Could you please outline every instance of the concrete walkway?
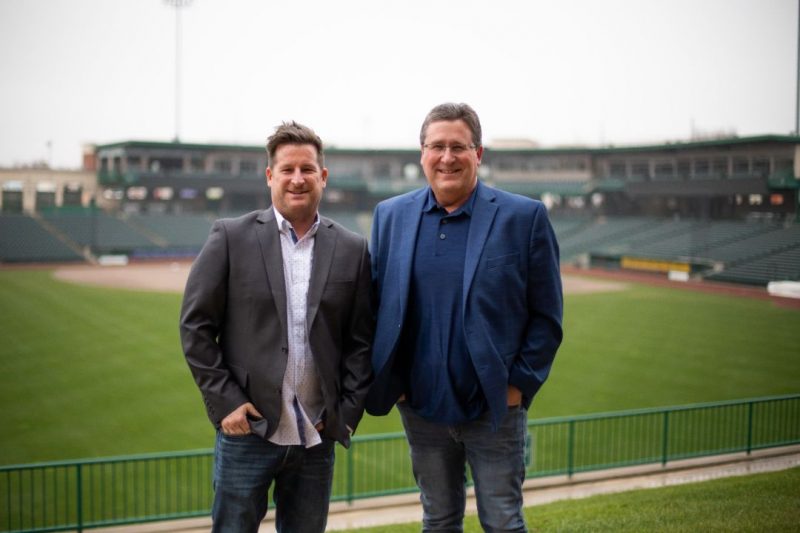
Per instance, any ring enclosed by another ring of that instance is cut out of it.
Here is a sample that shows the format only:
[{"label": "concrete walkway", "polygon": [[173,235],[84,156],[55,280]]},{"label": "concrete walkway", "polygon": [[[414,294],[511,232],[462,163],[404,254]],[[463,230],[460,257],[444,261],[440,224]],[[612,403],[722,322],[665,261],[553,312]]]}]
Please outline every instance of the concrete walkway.
[{"label": "concrete walkway", "polygon": [[[557,476],[527,480],[524,486],[525,507],[534,506],[561,500],[583,498],[596,495],[698,482],[719,478],[782,470],[800,466],[800,445],[757,451],[749,455],[741,453],[670,462],[665,468],[658,464],[621,468],[577,474],[571,476]],[[422,513],[418,493],[360,500],[350,505],[340,501],[331,505],[327,530],[332,531],[420,521]],[[94,530],[109,533],[150,533],[161,532],[206,533],[210,530],[210,518],[171,521]],[[275,533],[273,515],[270,511],[258,533]],[[467,513],[476,513],[474,498],[470,490],[467,503]]]}]

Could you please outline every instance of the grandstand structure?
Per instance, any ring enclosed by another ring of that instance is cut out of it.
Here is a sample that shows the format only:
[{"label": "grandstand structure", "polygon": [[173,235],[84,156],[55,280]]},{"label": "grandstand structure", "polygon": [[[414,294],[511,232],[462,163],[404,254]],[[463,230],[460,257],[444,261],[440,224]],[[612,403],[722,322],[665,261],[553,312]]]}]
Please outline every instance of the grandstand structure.
[{"label": "grandstand structure", "polygon": [[[636,146],[538,148],[529,146],[487,145],[480,170],[481,179],[492,186],[542,200],[548,206],[562,249],[562,262],[621,269],[684,273],[688,276],[760,285],[775,280],[800,280],[800,136],[764,135],[760,136]],[[0,235],[0,262],[58,261],[91,261],[102,254],[120,254],[135,258],[193,256],[201,248],[213,219],[268,207],[269,199],[264,176],[267,159],[263,146],[128,141],[96,146],[85,162],[93,183],[78,188],[66,181],[45,197],[34,182],[25,188],[13,185],[14,172],[0,172],[2,191]],[[417,149],[365,149],[330,147],[324,152],[329,179],[321,210],[357,232],[369,234],[371,210],[378,201],[425,185]]]}]

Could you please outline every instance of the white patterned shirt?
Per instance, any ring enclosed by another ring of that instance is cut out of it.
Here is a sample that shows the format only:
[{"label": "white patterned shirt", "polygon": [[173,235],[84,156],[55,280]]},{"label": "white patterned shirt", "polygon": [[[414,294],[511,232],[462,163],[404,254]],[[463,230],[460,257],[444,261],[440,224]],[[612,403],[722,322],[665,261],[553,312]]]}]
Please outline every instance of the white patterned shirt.
[{"label": "white patterned shirt", "polygon": [[291,225],[275,208],[275,214],[280,235],[287,300],[288,358],[282,386],[282,401],[280,421],[275,433],[269,438],[270,442],[280,445],[302,445],[309,447],[321,443],[321,436],[314,426],[322,420],[324,405],[320,382],[308,340],[307,309],[307,297],[313,261],[313,252],[315,237],[319,224],[319,216],[306,234],[298,240]]}]

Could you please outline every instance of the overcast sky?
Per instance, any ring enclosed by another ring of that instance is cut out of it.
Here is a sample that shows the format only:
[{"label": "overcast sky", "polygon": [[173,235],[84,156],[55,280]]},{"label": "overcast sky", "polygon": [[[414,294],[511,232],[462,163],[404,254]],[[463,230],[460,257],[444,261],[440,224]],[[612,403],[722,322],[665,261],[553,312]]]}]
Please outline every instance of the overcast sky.
[{"label": "overcast sky", "polygon": [[79,167],[83,142],[100,144],[126,140],[171,140],[178,131],[183,142],[261,144],[280,121],[294,119],[313,127],[328,145],[351,147],[415,147],[421,121],[431,107],[446,100],[471,103],[482,119],[485,143],[507,138],[528,138],[544,146],[630,144],[689,139],[693,132],[734,132],[740,135],[793,132],[795,119],[798,7],[797,0],[491,0],[348,0],[334,1],[196,0],[181,10],[182,48],[180,123],[176,129],[175,98],[175,9],[163,0],[0,0],[0,167],[45,160],[57,167]]}]

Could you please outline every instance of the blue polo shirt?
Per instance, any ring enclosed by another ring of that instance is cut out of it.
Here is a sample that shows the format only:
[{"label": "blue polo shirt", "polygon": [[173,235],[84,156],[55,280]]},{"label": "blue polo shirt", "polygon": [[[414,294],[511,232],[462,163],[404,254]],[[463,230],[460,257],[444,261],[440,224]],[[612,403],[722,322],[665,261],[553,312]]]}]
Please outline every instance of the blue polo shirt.
[{"label": "blue polo shirt", "polygon": [[432,191],[428,188],[428,196],[424,205],[417,237],[412,272],[408,315],[401,339],[401,354],[408,367],[408,386],[405,391],[408,404],[419,416],[432,421],[451,424],[474,420],[486,409],[486,401],[466,345],[463,323],[463,283],[466,248],[475,195],[474,191],[466,203],[451,214],[437,204]]}]

